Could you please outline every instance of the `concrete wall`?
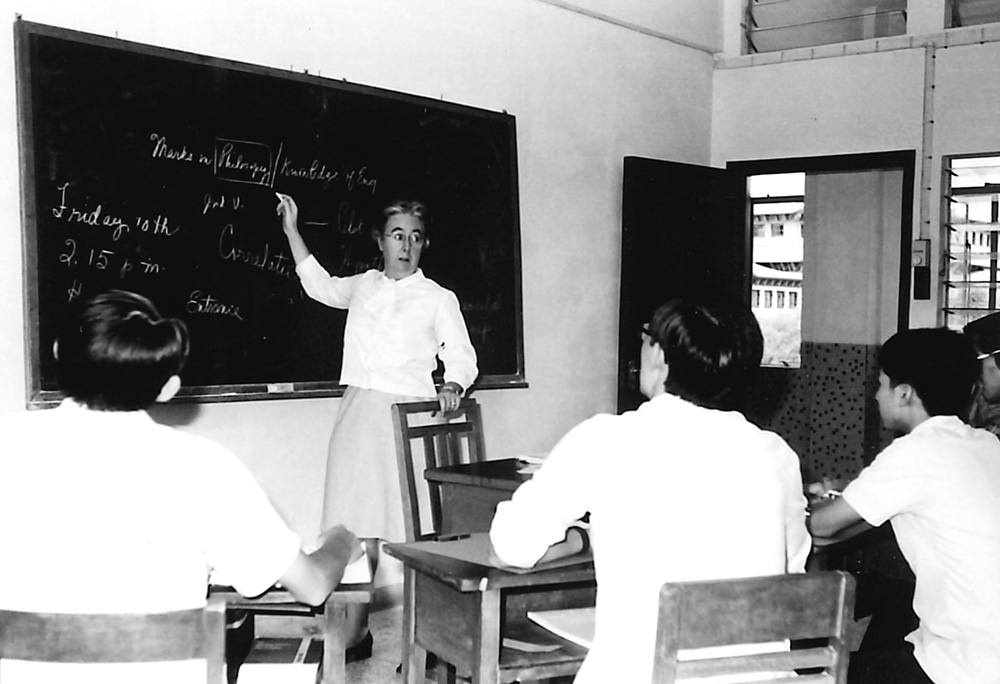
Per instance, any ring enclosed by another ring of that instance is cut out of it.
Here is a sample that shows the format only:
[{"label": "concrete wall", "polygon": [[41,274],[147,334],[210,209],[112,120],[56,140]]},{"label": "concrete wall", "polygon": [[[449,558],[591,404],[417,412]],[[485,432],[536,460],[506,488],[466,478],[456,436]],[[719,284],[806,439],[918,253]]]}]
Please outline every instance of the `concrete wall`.
[{"label": "concrete wall", "polygon": [[[517,118],[518,137],[526,372],[529,389],[480,392],[490,458],[547,450],[572,425],[598,411],[614,411],[616,379],[621,159],[630,154],[705,164],[709,162],[713,62],[708,53],[541,0],[368,0],[359,3],[342,0],[172,0],[168,2],[49,0],[3,0],[9,21],[18,11],[27,20],[203,54],[331,77],[511,113]],[[212,438],[235,450],[254,472],[295,529],[306,536],[317,530],[328,431],[338,399],[203,404],[186,430]],[[0,31],[0,129],[0,253],[0,414],[23,407],[25,376],[18,156],[12,30]],[[700,0],[673,1],[654,30],[701,43],[721,44],[717,3]],[[633,24],[649,20],[648,3],[587,2],[585,8]],[[157,417],[174,422],[181,412],[168,406]]]},{"label": "concrete wall", "polygon": [[[995,124],[1000,113],[1000,81],[994,77],[1000,64],[1000,24],[849,45],[848,51],[838,46],[721,60],[715,74],[713,92],[712,165],[724,165],[727,161],[829,155],[911,149],[918,153],[914,184],[914,236],[932,240],[932,263],[940,264],[941,229],[940,210],[942,156],[966,153],[990,153],[1000,151],[1000,128]],[[939,272],[932,270],[932,300],[910,301],[910,326],[936,326],[937,322]]]}]

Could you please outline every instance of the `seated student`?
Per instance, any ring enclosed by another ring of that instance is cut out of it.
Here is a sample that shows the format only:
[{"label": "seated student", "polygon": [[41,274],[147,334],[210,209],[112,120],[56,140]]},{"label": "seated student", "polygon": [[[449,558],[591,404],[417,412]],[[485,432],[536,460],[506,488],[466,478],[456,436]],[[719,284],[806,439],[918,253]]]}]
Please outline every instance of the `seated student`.
[{"label": "seated student", "polygon": [[1000,681],[1000,468],[1000,442],[991,434],[963,423],[979,370],[975,353],[968,339],[958,332],[941,328],[908,330],[892,336],[879,350],[880,378],[876,398],[884,427],[903,433],[888,446],[845,489],[841,497],[813,510],[809,526],[816,537],[848,537],[889,520],[903,554],[916,576],[913,607],[920,625],[896,646],[873,652],[864,650],[852,656],[850,682],[968,684]]},{"label": "seated student", "polygon": [[555,544],[579,543],[577,531],[566,532],[588,511],[598,586],[595,641],[578,675],[576,683],[647,682],[651,680],[660,588],[666,582],[802,572],[811,546],[805,523],[805,502],[798,457],[780,437],[750,424],[734,407],[762,358],[762,334],[747,307],[730,311],[674,300],[659,308],[641,334],[640,390],[651,400],[622,415],[597,415],[578,425],[562,438],[530,481],[521,485],[510,501],[498,504],[490,534],[498,560],[513,566],[531,567]]},{"label": "seated student", "polygon": [[963,332],[971,339],[981,363],[981,374],[969,421],[974,426],[986,429],[995,434],[1000,434],[1000,368],[997,364],[997,354],[1000,354],[1000,311],[972,321],[963,328]]},{"label": "seated student", "polygon": [[[312,554],[303,553],[299,538],[286,526],[248,470],[234,454],[211,441],[155,423],[145,410],[156,402],[166,402],[176,393],[189,346],[187,328],[178,319],[164,319],[147,299],[129,292],[113,291],[95,297],[62,322],[55,349],[59,387],[68,397],[52,410],[14,413],[0,418],[0,545],[5,560],[0,565],[0,606],[14,610],[61,612],[141,612],[174,610],[205,605],[209,570],[217,570],[242,594],[254,597],[279,582],[302,602],[320,606],[339,582],[347,564],[361,555],[361,545],[350,531],[337,526],[322,533]],[[83,673],[92,682],[167,682],[204,681],[204,662],[72,666],[90,670],[68,674],[66,665],[5,661],[0,662],[3,682],[75,681]]]}]

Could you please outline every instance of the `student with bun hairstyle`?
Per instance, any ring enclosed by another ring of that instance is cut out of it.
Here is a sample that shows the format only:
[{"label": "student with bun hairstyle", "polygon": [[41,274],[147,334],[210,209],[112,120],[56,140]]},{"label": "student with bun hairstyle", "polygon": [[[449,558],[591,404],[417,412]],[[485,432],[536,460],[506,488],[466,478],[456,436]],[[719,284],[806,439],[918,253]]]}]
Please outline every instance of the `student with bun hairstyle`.
[{"label": "student with bun hairstyle", "polygon": [[[321,534],[312,553],[303,552],[299,538],[287,527],[249,471],[233,453],[214,442],[155,423],[146,410],[156,403],[169,401],[177,391],[190,343],[184,322],[161,316],[150,300],[127,291],[110,291],[82,303],[63,320],[55,347],[58,384],[67,397],[54,409],[13,413],[0,418],[0,546],[5,554],[0,567],[0,604],[4,609],[43,612],[144,612],[177,610],[205,605],[209,574],[215,571],[244,596],[256,596],[279,582],[303,603],[320,606],[340,581],[346,564],[362,555],[362,547],[351,531],[337,526]],[[72,666],[4,661],[0,665],[4,683],[61,681],[148,682],[204,681],[204,662]]]},{"label": "student with bun hairstyle", "polygon": [[660,588],[665,582],[766,575],[802,571],[811,546],[805,525],[805,505],[798,457],[779,436],[753,426],[738,410],[763,353],[761,330],[747,307],[710,307],[675,299],[661,306],[641,330],[640,390],[650,401],[622,415],[599,414],[577,425],[558,442],[534,477],[520,486],[510,501],[498,504],[490,535],[499,564],[525,567],[585,547],[587,534],[577,522],[587,514],[598,582],[595,641],[576,679],[576,683],[647,682],[651,680]]}]

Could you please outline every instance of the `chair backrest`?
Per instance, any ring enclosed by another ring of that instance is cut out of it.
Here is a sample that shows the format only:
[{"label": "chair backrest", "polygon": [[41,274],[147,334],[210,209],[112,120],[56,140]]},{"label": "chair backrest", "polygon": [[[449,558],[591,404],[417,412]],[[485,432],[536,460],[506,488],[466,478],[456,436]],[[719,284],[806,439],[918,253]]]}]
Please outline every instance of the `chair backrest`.
[{"label": "chair backrest", "polygon": [[[803,672],[794,681],[798,684],[814,682],[845,682],[849,653],[845,632],[853,614],[855,581],[851,575],[842,570],[715,581],[667,583],[661,588],[653,684],[671,684],[678,679],[758,672]],[[782,641],[792,640],[792,649],[774,653],[678,661],[678,650]]]},{"label": "chair backrest", "polygon": [[206,607],[161,613],[93,614],[40,613],[0,610],[0,658],[26,661],[60,663],[118,663],[163,662],[203,659],[207,661],[206,683],[225,684],[225,599],[211,596]]},{"label": "chair backrest", "polygon": [[[413,541],[421,536],[422,530],[418,491],[428,490],[433,531],[440,530],[441,516],[440,494],[437,487],[428,486],[421,472],[417,473],[414,464],[414,452],[423,454],[425,469],[485,461],[485,454],[480,407],[474,399],[464,399],[457,410],[441,415],[439,403],[435,401],[400,403],[392,407],[400,485],[403,502],[404,522],[407,541]],[[414,450],[418,444],[423,449]]]}]

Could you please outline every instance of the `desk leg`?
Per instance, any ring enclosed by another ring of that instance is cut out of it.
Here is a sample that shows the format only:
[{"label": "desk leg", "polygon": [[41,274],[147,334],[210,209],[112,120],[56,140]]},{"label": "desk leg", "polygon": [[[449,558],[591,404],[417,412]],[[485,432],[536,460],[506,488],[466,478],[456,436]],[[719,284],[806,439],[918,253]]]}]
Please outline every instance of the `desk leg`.
[{"label": "desk leg", "polygon": [[328,600],[325,606],[322,621],[324,649],[321,684],[346,684],[346,670],[345,655],[346,651],[345,634],[347,615],[347,604]]},{"label": "desk leg", "polygon": [[427,659],[427,653],[425,649],[417,645],[415,639],[415,581],[416,571],[408,567],[404,567],[403,623],[402,628],[401,653],[403,684],[423,684],[426,676],[425,671]]},{"label": "desk leg", "polygon": [[480,596],[479,629],[475,639],[474,646],[475,650],[472,677],[473,684],[497,684],[499,677],[499,664],[501,641],[501,610],[500,589],[482,591]]}]

